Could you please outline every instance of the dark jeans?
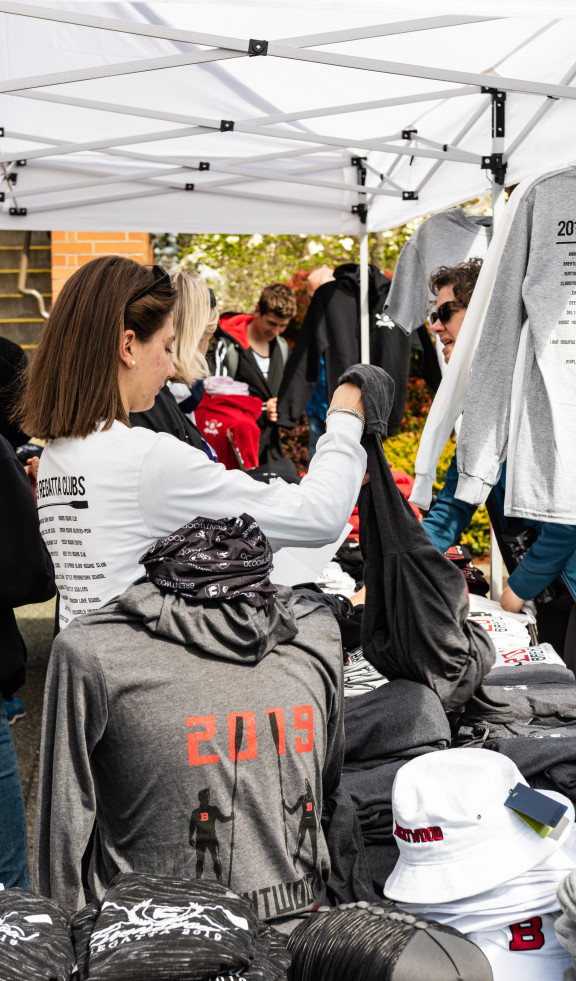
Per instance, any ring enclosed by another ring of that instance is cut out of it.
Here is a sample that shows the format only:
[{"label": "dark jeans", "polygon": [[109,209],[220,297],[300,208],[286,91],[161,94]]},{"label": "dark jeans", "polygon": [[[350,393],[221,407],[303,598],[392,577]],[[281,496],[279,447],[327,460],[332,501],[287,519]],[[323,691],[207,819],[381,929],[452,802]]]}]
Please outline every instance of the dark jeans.
[{"label": "dark jeans", "polygon": [[29,889],[29,871],[28,867],[26,821],[24,803],[17,761],[11,731],[7,720],[3,697],[0,699],[0,881],[6,887],[18,886],[25,889]]},{"label": "dark jeans", "polygon": [[326,431],[326,425],[324,421],[315,415],[312,414],[308,416],[309,426],[309,459],[311,460],[315,454],[317,441]]},{"label": "dark jeans", "polygon": [[543,604],[537,604],[537,619],[538,643],[549,642],[573,672],[576,668],[576,631],[575,604],[570,595],[563,595]]},{"label": "dark jeans", "polygon": [[564,652],[563,656],[567,667],[571,669],[576,675],[576,603],[573,602],[567,624],[564,647]]}]

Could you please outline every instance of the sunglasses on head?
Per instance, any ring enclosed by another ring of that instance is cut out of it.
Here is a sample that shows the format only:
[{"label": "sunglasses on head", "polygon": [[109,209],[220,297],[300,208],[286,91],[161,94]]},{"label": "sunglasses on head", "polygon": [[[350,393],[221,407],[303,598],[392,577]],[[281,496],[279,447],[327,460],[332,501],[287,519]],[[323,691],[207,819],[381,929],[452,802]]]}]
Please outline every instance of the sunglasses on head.
[{"label": "sunglasses on head", "polygon": [[152,271],[154,275],[154,282],[131,298],[126,305],[129,305],[133,303],[147,295],[157,288],[162,283],[168,281],[170,277],[168,272],[162,267],[156,264],[152,266]]},{"label": "sunglasses on head", "polygon": [[208,289],[210,298],[210,308],[213,309],[216,307],[216,300],[215,295],[213,289],[209,287]]},{"label": "sunglasses on head", "polygon": [[437,310],[431,312],[429,318],[432,325],[436,323],[439,320],[443,325],[448,323],[456,310],[461,308],[461,304],[454,301],[446,301],[437,308]]}]

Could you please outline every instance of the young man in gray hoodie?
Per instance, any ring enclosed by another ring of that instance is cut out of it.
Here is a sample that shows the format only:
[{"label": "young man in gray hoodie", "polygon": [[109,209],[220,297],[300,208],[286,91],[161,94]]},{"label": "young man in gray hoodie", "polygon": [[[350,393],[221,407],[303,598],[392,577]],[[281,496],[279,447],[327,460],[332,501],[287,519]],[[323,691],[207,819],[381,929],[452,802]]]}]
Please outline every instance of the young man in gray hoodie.
[{"label": "young man in gray hoodie", "polygon": [[[57,637],[50,662],[45,695],[35,847],[35,887],[73,910],[85,905],[82,859],[95,826],[87,884],[98,900],[120,870],[215,878],[251,899],[261,918],[278,922],[324,901],[329,868],[328,850],[319,820],[323,797],[339,783],[343,759],[342,656],[339,626],[325,606],[270,584],[271,548],[253,520],[245,516],[220,522],[198,519],[154,545],[143,559],[148,575],[96,612],[79,617]],[[314,800],[306,815],[306,834],[302,834],[302,807],[293,803]]]}]

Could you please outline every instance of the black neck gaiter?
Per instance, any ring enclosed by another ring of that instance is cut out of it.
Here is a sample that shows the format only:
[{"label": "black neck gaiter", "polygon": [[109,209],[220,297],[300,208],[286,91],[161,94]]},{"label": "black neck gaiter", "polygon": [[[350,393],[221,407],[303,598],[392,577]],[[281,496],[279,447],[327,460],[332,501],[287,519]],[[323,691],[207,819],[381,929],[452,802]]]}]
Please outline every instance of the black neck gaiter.
[{"label": "black neck gaiter", "polygon": [[175,593],[190,599],[219,601],[240,598],[257,609],[264,608],[268,616],[272,608],[278,590],[270,583],[269,574],[272,567],[272,549],[267,539],[253,518],[245,513],[238,517],[227,519],[211,519],[199,516],[170,535],[155,542],[139,560],[145,567],[147,579],[163,591]]}]

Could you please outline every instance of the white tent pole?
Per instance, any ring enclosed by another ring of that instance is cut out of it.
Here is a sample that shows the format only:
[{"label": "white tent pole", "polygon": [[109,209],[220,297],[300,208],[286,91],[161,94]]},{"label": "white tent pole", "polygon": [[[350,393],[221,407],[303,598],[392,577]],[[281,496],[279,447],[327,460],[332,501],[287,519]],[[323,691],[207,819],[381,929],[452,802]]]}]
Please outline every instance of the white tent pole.
[{"label": "white tent pole", "polygon": [[369,171],[377,177],[378,177],[380,182],[378,186],[385,183],[389,184],[397,190],[400,191],[404,190],[399,184],[386,174],[382,174],[367,162],[366,161],[365,166],[366,170]]},{"label": "white tent pole", "polygon": [[[477,109],[450,144],[456,147],[459,143],[481,117],[490,103],[488,99],[484,104]],[[430,169],[417,186],[416,191],[418,195],[442,165],[442,161],[437,161]]]},{"label": "white tent pole", "polygon": [[[305,119],[345,114],[430,101],[444,101],[450,98],[475,95],[477,90],[473,87],[469,86],[456,89],[438,91],[388,99],[325,107],[303,111],[251,118],[245,121],[264,126],[281,122],[300,121]],[[102,111],[188,124],[199,123],[197,117],[142,107],[129,106],[69,96],[57,95],[50,92],[30,90],[8,93],[13,97],[70,105]]]},{"label": "white tent pole", "polygon": [[[25,197],[40,196],[52,193],[67,193],[72,190],[96,188],[128,181],[134,181],[155,187],[175,189],[181,189],[180,185],[158,183],[155,178],[185,174],[190,178],[196,171],[189,166],[168,168],[164,170],[138,171],[123,173],[107,174],[92,170],[92,179],[63,184],[59,184],[27,189],[19,189],[19,197]],[[202,182],[202,189],[250,183],[256,179],[257,175],[250,178],[246,177],[232,180],[227,179]],[[316,168],[309,168],[297,172],[303,174],[317,170],[341,169],[343,165],[334,163]],[[87,168],[67,168],[67,172],[78,171],[82,173],[88,173]],[[12,192],[7,192],[7,198],[15,198],[16,194]]]},{"label": "white tent pole", "polygon": [[[502,597],[503,585],[503,559],[492,523],[490,529],[490,595],[493,600],[498,600]],[[504,186],[496,181],[496,175],[492,174],[492,190],[493,232],[496,228],[498,223],[501,218],[505,202]],[[502,128],[501,132],[496,130],[496,120],[493,96],[492,125],[492,153],[499,153],[504,154],[505,147],[504,130],[505,96],[504,98],[501,124]]]},{"label": "white tent pole", "polygon": [[17,196],[25,198],[53,193],[67,193],[72,190],[85,189],[92,187],[102,187],[113,184],[123,183],[127,181],[136,181],[148,184],[152,187],[168,187],[174,190],[174,185],[162,184],[157,184],[153,178],[183,174],[190,175],[190,169],[185,167],[179,168],[169,168],[171,169],[142,172],[137,171],[124,174],[118,174],[111,176],[94,177],[90,180],[81,181],[27,189],[19,186],[18,194],[8,194],[8,198]]},{"label": "white tent pole", "polygon": [[576,99],[576,90],[564,85],[502,76],[496,77],[483,73],[472,73],[363,57],[340,54],[330,54],[316,50],[293,48],[277,42],[269,42],[268,51],[269,56],[373,72],[436,80],[444,82],[475,85],[480,87],[490,85],[497,80],[499,88],[505,91],[548,96],[555,98],[565,98]]},{"label": "white tent pole", "polygon": [[[33,88],[155,70],[203,63],[248,56],[248,41],[225,38],[220,40],[230,43],[230,48],[224,47],[199,52],[113,64],[44,75],[0,80],[0,92],[7,93]],[[470,73],[340,54],[334,54],[288,46],[277,42],[268,42],[268,55],[287,59],[354,69],[480,86],[488,85],[495,80],[492,76],[481,73]],[[562,98],[576,99],[576,91],[568,86],[506,77],[498,77],[499,88],[508,91]]]},{"label": "white tent pole", "polygon": [[477,167],[481,165],[481,156],[475,153],[459,150],[440,151],[416,147],[397,146],[387,143],[381,143],[379,139],[359,140],[355,138],[352,140],[309,132],[303,133],[296,133],[286,130],[268,127],[264,129],[244,121],[238,121],[235,126],[235,131],[254,135],[275,137],[281,140],[297,141],[305,143],[317,143],[327,146],[336,146],[348,148],[376,150],[397,155],[416,156],[426,157],[432,159],[450,160],[460,163],[467,163]]},{"label": "white tent pole", "polygon": [[334,106],[327,106],[303,111],[280,114],[275,116],[257,117],[247,121],[256,122],[262,125],[275,124],[279,122],[301,121],[307,119],[367,111],[429,101],[442,101],[452,98],[467,96],[476,94],[476,89],[470,85],[455,89],[415,94],[409,96]]},{"label": "white tent pole", "polygon": [[442,15],[434,17],[395,22],[387,25],[377,25],[373,27],[361,27],[353,29],[347,29],[326,33],[288,38],[283,38],[281,43],[293,45],[311,47],[364,39],[375,37],[381,37],[429,30],[502,19],[500,16],[462,16]]},{"label": "white tent pole", "polygon": [[[111,147],[142,143],[154,142],[197,136],[212,132],[212,130],[201,127],[187,127],[189,128],[151,133],[135,134],[128,137],[106,139],[79,144],[75,143],[56,145],[52,144],[48,149],[30,150],[0,154],[0,163],[13,161],[16,157],[20,159],[37,159],[57,155],[77,153],[89,150],[99,150]],[[5,136],[17,138],[15,134],[5,130]]]},{"label": "white tent pole", "polygon": [[[499,600],[502,595],[503,587],[503,561],[502,556],[496,536],[492,524],[490,524],[490,597],[494,600]],[[494,230],[498,221],[501,217],[505,202],[504,187],[497,184],[493,178],[492,183],[492,198],[493,218]]]},{"label": "white tent pole", "polygon": [[144,59],[54,73],[44,75],[0,80],[0,93],[10,93],[26,89],[132,74],[171,68],[184,67],[232,58],[247,57],[247,52],[230,51],[223,49],[211,49],[206,51],[155,58]]},{"label": "white tent pole", "polygon": [[[215,193],[219,196],[227,196],[245,200],[249,202],[256,200],[266,203],[277,203],[291,207],[295,204],[304,206],[310,211],[314,209],[316,202],[297,198],[293,196],[285,197],[278,195],[267,195],[251,192],[247,194],[235,190],[218,187],[214,193],[210,184],[203,187],[199,184],[193,192],[184,192],[180,190],[156,184],[155,190],[148,189],[132,193],[127,193],[102,197],[96,196],[92,198],[61,202],[54,204],[43,205],[34,208],[33,214],[54,212],[55,218],[62,210],[83,207],[95,206],[105,203],[111,203],[137,199],[157,197],[161,195],[190,193],[192,200],[195,194],[203,194]],[[342,208],[340,204],[327,202],[319,202],[318,206],[324,211],[331,210],[341,214]]]},{"label": "white tent pole", "polygon": [[[267,180],[282,183],[293,183],[349,191],[352,186],[348,183],[337,181],[329,181],[307,177],[301,177],[288,173],[266,171],[252,172],[240,167],[231,167],[215,162],[211,165],[211,172],[224,173],[246,177],[252,181]],[[397,198],[401,196],[401,191],[396,190],[372,189],[372,193]]]},{"label": "white tent pole", "polygon": [[368,247],[368,234],[366,224],[361,224],[360,229],[359,241],[360,265],[360,360],[362,364],[370,364],[369,338],[369,305],[368,301],[369,297],[368,264],[369,260]]},{"label": "white tent pole", "polygon": [[[555,104],[553,100],[546,99],[521,132],[515,138],[508,148],[507,154],[509,160],[518,147],[535,128],[542,118],[552,109]],[[576,65],[573,65],[568,73],[564,75],[559,84],[570,84],[576,76]]]},{"label": "white tent pole", "polygon": [[67,24],[118,32],[125,34],[203,45],[220,48],[228,48],[240,51],[246,42],[240,39],[176,28],[171,26],[162,26],[142,21],[129,21],[61,9],[54,9],[6,0],[0,0],[0,13],[4,13]]},{"label": "white tent pole", "polygon": [[[183,137],[202,136],[205,132],[216,133],[221,127],[215,122],[210,126],[187,127],[180,130],[169,130],[152,133],[137,134],[132,137],[107,139],[78,144],[59,144],[57,149],[53,143],[53,149],[18,152],[17,157],[24,159],[33,159],[65,153],[73,153],[88,150],[100,150],[104,148],[172,139]],[[470,152],[454,150],[445,152],[414,147],[401,147],[379,142],[378,140],[355,140],[352,145],[359,149],[372,149],[380,152],[447,160],[479,166],[482,158]],[[266,136],[284,141],[318,144],[326,148],[334,146],[349,149],[351,145],[349,140],[310,133],[295,133],[285,130],[265,129]],[[263,131],[259,127],[240,122],[235,126],[238,132],[261,136]],[[15,153],[0,155],[0,162],[14,160]],[[19,138],[18,134],[5,130],[5,137]],[[170,162],[169,158],[164,157],[161,162]],[[34,140],[34,136],[28,136],[24,139]]]},{"label": "white tent pole", "polygon": [[[73,11],[58,10],[7,0],[0,0],[0,12],[69,24],[168,40],[225,47],[237,45],[237,39],[180,29],[170,26],[160,26],[142,22],[126,21]],[[500,19],[500,17],[478,16],[451,16],[447,15],[381,25],[377,25],[288,39],[284,42],[296,46],[329,44],[398,34]]]},{"label": "white tent pole", "polygon": [[[221,158],[223,162],[233,164],[237,161],[241,164],[288,158],[301,157],[321,154],[326,152],[332,155],[330,149],[323,146],[301,147],[294,150],[282,151],[278,153],[258,154],[249,157],[239,158],[234,156]],[[182,157],[175,157],[165,154],[159,156],[137,152],[133,150],[127,151],[108,147],[94,152],[106,156],[111,156],[125,158],[136,161],[141,160],[149,164],[158,164],[162,166],[169,164],[179,167],[183,166]],[[10,136],[14,139],[45,144],[54,147],[65,146],[65,142],[25,133],[10,131]],[[67,163],[67,169],[98,175],[99,171],[92,171],[84,167],[77,168]],[[185,168],[197,168],[201,156],[190,158]],[[239,178],[234,180],[223,181],[227,184],[245,183],[249,178]],[[52,162],[50,157],[43,157],[41,166],[50,166]],[[25,153],[19,150],[15,156],[19,159],[25,158]],[[329,162],[324,169],[335,169],[333,162]],[[104,173],[103,177],[114,176],[109,173]],[[221,182],[212,182],[214,186]],[[337,166],[341,168],[341,161]]]},{"label": "white tent pole", "polygon": [[[241,168],[232,168],[216,163],[211,168],[210,173],[227,173],[234,176],[245,177],[247,183],[263,181],[270,181],[278,183],[290,183],[323,188],[350,191],[350,184],[340,181],[328,181],[295,174],[277,173],[265,171],[254,172]],[[137,172],[103,178],[99,181],[84,182],[72,185],[39,189],[29,192],[33,194],[38,194],[61,190],[63,192],[74,187],[85,187],[118,183],[132,179],[139,180],[140,176]],[[142,179],[177,174],[187,174],[189,180],[197,181],[196,171],[185,167],[156,172],[145,172],[141,174]],[[395,190],[373,189],[372,193],[379,195],[398,198],[402,193]],[[178,190],[184,190],[183,184],[171,183],[171,188]],[[0,163],[5,162],[4,158],[0,155]],[[13,155],[8,155],[10,163],[13,159]],[[196,189],[199,189],[202,183],[198,183]],[[27,192],[23,191],[21,197]]]}]

